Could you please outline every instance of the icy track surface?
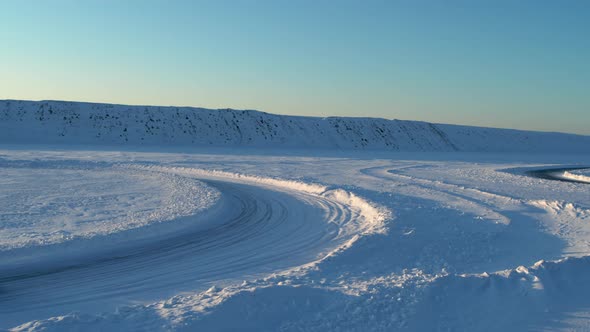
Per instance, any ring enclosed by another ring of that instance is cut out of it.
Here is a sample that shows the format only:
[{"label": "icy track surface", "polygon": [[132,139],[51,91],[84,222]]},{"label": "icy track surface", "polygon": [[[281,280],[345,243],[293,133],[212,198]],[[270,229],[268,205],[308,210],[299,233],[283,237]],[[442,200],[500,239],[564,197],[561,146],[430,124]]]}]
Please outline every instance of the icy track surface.
[{"label": "icy track surface", "polygon": [[[590,157],[578,155],[443,154],[361,153],[318,157],[311,152],[288,156],[253,150],[246,154],[226,150],[186,153],[83,151],[55,151],[11,148],[0,149],[3,196],[0,235],[5,246],[0,264],[0,327],[20,331],[116,331],[120,330],[195,331],[243,330],[250,331],[588,331],[590,322],[590,184],[533,177],[528,174],[532,170],[571,168],[590,164]],[[126,215],[146,210],[134,225],[94,232],[91,223],[131,225]],[[160,213],[174,192],[196,205]],[[47,177],[38,187],[31,183],[42,166]],[[104,206],[87,197],[109,196]],[[42,202],[46,213],[36,214],[35,201]],[[16,237],[19,222],[25,227],[23,240]],[[571,175],[588,176],[587,170],[571,170]],[[72,210],[66,209],[67,195],[72,196]],[[88,217],[78,215],[85,205]],[[70,235],[64,239],[51,232]]]}]

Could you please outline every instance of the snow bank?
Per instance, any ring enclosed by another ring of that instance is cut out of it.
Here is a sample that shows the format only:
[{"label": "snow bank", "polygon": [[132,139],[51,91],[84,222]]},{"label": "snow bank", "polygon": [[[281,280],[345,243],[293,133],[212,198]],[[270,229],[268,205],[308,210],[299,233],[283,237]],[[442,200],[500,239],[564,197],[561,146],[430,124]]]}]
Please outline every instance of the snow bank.
[{"label": "snow bank", "polygon": [[220,147],[240,147],[318,149],[349,149],[407,151],[487,151],[590,152],[590,137],[576,135],[437,124],[415,121],[390,120],[375,118],[358,118],[332,117],[324,118],[277,115],[248,110],[216,110],[182,107],[133,106],[55,101],[25,101],[5,100],[0,102],[0,143],[65,144],[122,145]]},{"label": "snow bank", "polygon": [[543,209],[547,211],[552,215],[565,214],[579,220],[590,219],[590,209],[585,209],[568,202],[559,201],[551,200],[534,200],[529,202],[532,205]]},{"label": "snow bank", "polygon": [[588,176],[581,174],[577,174],[573,172],[570,172],[566,171],[563,173],[563,177],[567,179],[583,182],[588,183],[590,183],[590,176]]}]

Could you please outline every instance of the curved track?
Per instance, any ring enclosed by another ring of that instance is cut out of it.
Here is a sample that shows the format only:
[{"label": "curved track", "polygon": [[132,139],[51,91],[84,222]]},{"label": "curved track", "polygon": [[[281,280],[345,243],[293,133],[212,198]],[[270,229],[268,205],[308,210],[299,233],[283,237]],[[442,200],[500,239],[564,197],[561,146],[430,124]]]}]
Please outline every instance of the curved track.
[{"label": "curved track", "polygon": [[225,199],[224,208],[210,218],[214,219],[208,228],[195,228],[134,247],[110,253],[108,257],[102,256],[88,257],[83,264],[76,264],[39,268],[31,266],[24,270],[3,270],[0,275],[0,328],[7,328],[27,321],[61,315],[74,311],[91,313],[109,311],[120,305],[152,301],[183,292],[205,290],[213,285],[250,279],[314,261],[348,240],[345,236],[339,236],[339,226],[357,217],[356,212],[341,204],[327,199],[298,192],[283,192],[267,187],[214,179],[203,180],[218,189]]}]

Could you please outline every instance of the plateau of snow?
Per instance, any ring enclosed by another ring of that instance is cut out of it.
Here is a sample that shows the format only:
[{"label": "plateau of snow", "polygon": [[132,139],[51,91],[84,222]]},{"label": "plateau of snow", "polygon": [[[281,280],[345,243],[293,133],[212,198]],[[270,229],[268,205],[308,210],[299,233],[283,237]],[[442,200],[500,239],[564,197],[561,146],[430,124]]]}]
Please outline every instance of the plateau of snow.
[{"label": "plateau of snow", "polygon": [[[590,185],[581,180],[589,174],[588,136],[427,124],[419,122],[374,119],[285,117],[250,111],[216,111],[187,108],[139,107],[61,102],[4,101],[0,110],[0,328],[12,331],[438,331],[590,331]],[[569,181],[533,176],[534,172],[549,169],[570,177]]]},{"label": "plateau of snow", "polygon": [[132,106],[58,101],[28,101],[4,100],[0,103],[0,142],[8,143],[120,145],[167,146],[285,148],[294,149],[350,149],[398,151],[438,151],[553,152],[590,152],[590,137],[578,135],[437,124],[423,122],[366,118],[329,117],[325,118],[276,115],[250,110],[215,110],[185,107]]}]

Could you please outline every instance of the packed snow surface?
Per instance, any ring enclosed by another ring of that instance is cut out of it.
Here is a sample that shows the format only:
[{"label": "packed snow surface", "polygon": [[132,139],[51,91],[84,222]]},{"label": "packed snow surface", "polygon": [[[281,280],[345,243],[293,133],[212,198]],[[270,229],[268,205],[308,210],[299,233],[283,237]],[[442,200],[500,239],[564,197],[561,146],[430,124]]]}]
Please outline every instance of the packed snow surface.
[{"label": "packed snow surface", "polygon": [[[169,153],[155,150],[139,152],[101,148],[81,150],[20,145],[0,148],[1,191],[0,328],[22,331],[95,331],[116,330],[191,331],[195,330],[298,331],[456,331],[588,330],[590,326],[590,289],[587,282],[590,271],[590,184],[531,176],[530,170],[557,169],[590,164],[590,156],[582,154],[527,154],[327,152],[211,149]],[[570,170],[585,177],[585,170]]]},{"label": "packed snow surface", "polygon": [[77,239],[109,234],[193,215],[205,210],[216,202],[220,195],[217,191],[196,180],[188,181],[181,177],[149,172],[143,172],[120,166],[106,166],[99,163],[67,162],[7,161],[0,157],[0,198],[3,203],[0,207],[0,252],[23,247],[57,244]]}]

